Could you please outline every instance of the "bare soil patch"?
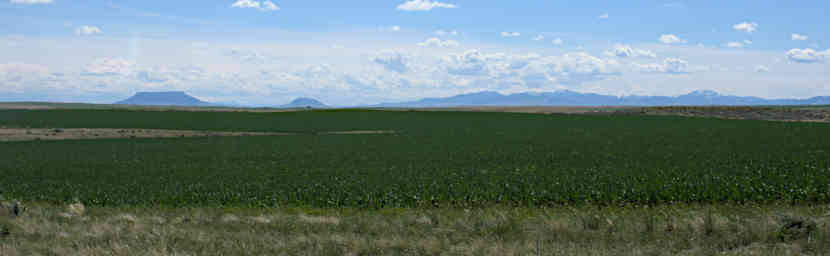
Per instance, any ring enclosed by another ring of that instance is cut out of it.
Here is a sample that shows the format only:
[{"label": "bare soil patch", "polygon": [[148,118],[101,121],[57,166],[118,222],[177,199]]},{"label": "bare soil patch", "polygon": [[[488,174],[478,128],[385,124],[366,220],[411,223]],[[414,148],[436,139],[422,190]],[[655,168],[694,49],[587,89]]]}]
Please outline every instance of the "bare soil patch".
[{"label": "bare soil patch", "polygon": [[0,141],[52,140],[89,139],[120,138],[167,138],[190,137],[223,136],[256,136],[295,135],[291,133],[259,132],[233,132],[174,130],[150,129],[127,129],[91,128],[74,128],[70,129],[52,128],[0,128]]},{"label": "bare soil patch", "polygon": [[0,103],[0,109],[21,110],[36,110],[51,109],[55,109],[54,107],[42,105],[22,104],[12,104]]},{"label": "bare soil patch", "polygon": [[[298,135],[301,133],[273,132],[245,132],[221,131],[168,130],[160,129],[122,129],[100,128],[73,128],[69,129],[57,128],[6,128],[0,127],[0,142],[9,141],[52,140],[104,139],[111,138],[176,138],[222,136],[279,136]],[[355,131],[343,131],[323,132],[318,134],[327,135],[358,135],[381,134],[393,134],[397,132],[386,130],[357,130]]]},{"label": "bare soil patch", "polygon": [[387,130],[357,130],[353,131],[344,131],[326,132],[322,134],[343,135],[359,135],[364,134],[362,135],[369,134],[392,134],[396,133],[395,131]]}]

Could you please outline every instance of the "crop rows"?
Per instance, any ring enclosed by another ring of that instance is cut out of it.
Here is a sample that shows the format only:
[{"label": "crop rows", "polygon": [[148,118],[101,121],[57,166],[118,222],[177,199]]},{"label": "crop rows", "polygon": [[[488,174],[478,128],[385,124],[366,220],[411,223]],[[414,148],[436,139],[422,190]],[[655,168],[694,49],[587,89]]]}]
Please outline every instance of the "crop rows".
[{"label": "crop rows", "polygon": [[[292,113],[211,113],[80,110],[53,111],[0,111],[0,126],[31,127],[70,127],[146,128],[301,132],[296,136],[159,139],[117,139],[70,141],[39,141],[0,143],[0,192],[4,197],[52,203],[70,202],[77,199],[91,205],[228,206],[272,207],[277,206],[378,208],[397,207],[479,207],[503,205],[535,207],[584,204],[607,205],[647,205],[681,203],[769,203],[822,204],[830,201],[830,125],[820,124],[641,116],[599,116],[448,112],[316,111]],[[355,135],[317,135],[317,131],[342,131],[347,130],[396,130],[397,134]]]}]

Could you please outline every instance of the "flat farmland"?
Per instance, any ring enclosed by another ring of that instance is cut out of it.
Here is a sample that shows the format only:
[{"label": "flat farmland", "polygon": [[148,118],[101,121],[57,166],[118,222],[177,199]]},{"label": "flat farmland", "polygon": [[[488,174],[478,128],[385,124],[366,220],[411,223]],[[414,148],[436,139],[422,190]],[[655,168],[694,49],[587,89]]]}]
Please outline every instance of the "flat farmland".
[{"label": "flat farmland", "polygon": [[[357,208],[469,208],[495,206],[549,207],[568,205],[607,205],[611,206],[716,203],[743,204],[748,203],[827,204],[830,198],[830,125],[822,123],[777,122],[660,116],[534,114],[514,113],[329,110],[269,113],[98,110],[0,110],[0,126],[11,128],[125,128],[251,132],[291,132],[293,136],[157,138],[0,142],[0,191],[4,197],[57,204],[79,201],[92,206],[207,206]],[[347,134],[343,131],[395,131],[375,134]]]}]

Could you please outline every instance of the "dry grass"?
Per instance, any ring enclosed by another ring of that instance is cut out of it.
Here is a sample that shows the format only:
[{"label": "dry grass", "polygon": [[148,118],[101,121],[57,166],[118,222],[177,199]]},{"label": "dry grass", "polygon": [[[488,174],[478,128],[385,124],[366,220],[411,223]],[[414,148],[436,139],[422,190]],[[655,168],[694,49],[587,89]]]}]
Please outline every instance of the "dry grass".
[{"label": "dry grass", "polygon": [[[469,210],[430,210],[398,209],[377,211],[301,209],[217,209],[91,208],[76,204],[62,207],[43,205],[30,206],[22,216],[0,215],[0,255],[311,255],[830,255],[830,242],[828,222],[830,207],[703,207],[679,206],[648,209],[611,208],[607,209],[522,209],[500,208]],[[796,239],[781,238],[782,216],[798,217],[817,222],[817,228]]]}]

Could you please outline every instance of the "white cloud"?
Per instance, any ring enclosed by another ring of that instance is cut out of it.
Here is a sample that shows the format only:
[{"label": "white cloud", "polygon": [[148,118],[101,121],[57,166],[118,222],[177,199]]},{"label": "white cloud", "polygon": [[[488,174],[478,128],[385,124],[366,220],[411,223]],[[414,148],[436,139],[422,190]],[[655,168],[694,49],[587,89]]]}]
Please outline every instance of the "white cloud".
[{"label": "white cloud", "polygon": [[596,57],[586,53],[567,53],[560,56],[537,57],[532,55],[523,59],[513,60],[513,67],[520,67],[522,62],[527,62],[526,66],[518,69],[519,76],[526,87],[538,87],[548,84],[571,85],[580,85],[587,82],[603,80],[609,77],[620,75],[618,71],[618,63],[613,60],[607,60]]},{"label": "white cloud", "polygon": [[790,61],[801,63],[814,63],[830,61],[830,50],[822,51],[817,51],[808,47],[807,49],[792,49],[786,53],[787,57]]},{"label": "white cloud", "polygon": [[477,50],[469,50],[461,54],[452,54],[443,58],[443,65],[447,72],[454,75],[473,76],[481,76],[490,74],[490,65],[497,61],[503,61],[504,56],[499,54],[491,55],[482,53]]},{"label": "white cloud", "polygon": [[793,33],[791,36],[791,39],[794,41],[804,41],[808,40],[808,36],[804,35],[800,35],[800,34]]},{"label": "white cloud", "polygon": [[755,67],[755,72],[760,73],[765,73],[770,71],[770,70],[767,66],[761,65],[759,65]]},{"label": "white cloud", "polygon": [[451,75],[475,78],[483,84],[496,84],[505,86],[518,85],[530,88],[550,87],[554,85],[579,85],[586,82],[602,80],[608,77],[619,75],[617,70],[618,62],[611,60],[606,60],[583,53],[570,53],[559,56],[541,56],[536,54],[520,55],[507,55],[502,53],[486,54],[476,50],[470,50],[460,54],[451,54],[443,58],[441,65],[446,72]]},{"label": "white cloud", "polygon": [[136,72],[135,76],[136,80],[146,84],[158,84],[167,82],[173,79],[171,76],[173,75],[170,70],[156,68],[152,68],[147,70],[140,70]]},{"label": "white cloud", "polygon": [[609,56],[625,58],[627,57],[642,58],[656,58],[656,54],[649,50],[641,49],[635,49],[628,45],[616,44],[614,47],[606,51],[605,50],[605,55]]},{"label": "white cloud", "polygon": [[37,88],[32,88],[32,84],[37,84],[39,81],[49,77],[48,68],[42,66],[24,63],[5,63],[7,64],[0,63],[0,81],[3,85],[0,89],[3,93],[1,94],[18,93],[22,93],[27,90],[37,90]]},{"label": "white cloud", "polygon": [[543,39],[546,38],[542,35],[538,35],[532,40],[537,41],[545,40]]},{"label": "white cloud", "polygon": [[266,64],[270,64],[278,60],[279,58],[263,52],[256,49],[235,47],[228,48],[221,51],[222,55],[230,57],[237,61],[248,64],[261,65]]},{"label": "white cloud", "polygon": [[688,41],[684,40],[681,40],[680,38],[673,34],[664,34],[660,36],[659,41],[663,42],[665,44],[686,43]]},{"label": "white cloud", "polygon": [[93,26],[89,26],[85,25],[75,29],[75,34],[78,35],[91,35],[103,33],[103,32],[100,28]]},{"label": "white cloud", "polygon": [[501,32],[501,36],[504,37],[517,37],[521,35],[519,32]]},{"label": "white cloud", "polygon": [[102,59],[97,59],[90,63],[86,65],[80,75],[89,76],[120,76],[129,75],[133,73],[134,69],[134,63],[122,58],[100,58]]},{"label": "white cloud", "polygon": [[418,43],[419,46],[426,47],[455,47],[460,46],[458,42],[454,40],[442,40],[438,38],[429,38],[424,42]]},{"label": "white cloud", "polygon": [[281,9],[278,6],[269,0],[266,0],[262,2],[255,0],[238,0],[230,6],[237,8],[251,8],[256,9],[262,11],[276,11]]},{"label": "white cloud", "polygon": [[261,6],[259,1],[245,0],[238,0],[232,4],[232,7],[243,8],[260,8]]},{"label": "white cloud", "polygon": [[401,4],[397,6],[397,10],[410,11],[427,11],[431,10],[435,8],[457,8],[457,6],[453,4],[445,3],[437,1],[425,0],[412,0]]},{"label": "white cloud", "polygon": [[23,63],[8,63],[4,64],[0,63],[0,74],[4,75],[33,73],[42,74],[48,73],[48,68],[43,66]]},{"label": "white cloud", "polygon": [[606,14],[603,14],[597,17],[600,19],[607,19],[609,18],[609,14],[605,13]]},{"label": "white cloud", "polygon": [[744,44],[740,42],[728,42],[726,45],[727,47],[732,48],[743,48],[744,46]]},{"label": "white cloud", "polygon": [[738,31],[746,32],[747,33],[751,33],[757,30],[758,24],[753,22],[752,23],[748,22],[742,22],[744,23],[737,24],[733,26],[734,29]]},{"label": "white cloud", "polygon": [[754,44],[753,43],[753,41],[749,40],[745,40],[742,42],[746,45]]},{"label": "white cloud", "polygon": [[371,59],[372,62],[382,65],[385,69],[396,72],[400,73],[404,73],[408,70],[407,61],[408,57],[399,52],[390,50],[385,50],[377,53]]},{"label": "white cloud", "polygon": [[687,61],[682,59],[676,58],[665,58],[663,63],[642,64],[637,63],[633,63],[634,67],[641,72],[646,73],[655,73],[678,74],[683,74],[698,71],[704,70],[704,67],[691,67]]},{"label": "white cloud", "polygon": [[391,30],[396,32],[401,30],[401,27],[399,26],[394,26],[390,27],[390,31]]},{"label": "white cloud", "polygon": [[447,35],[454,36],[455,36],[459,33],[455,30],[451,31],[438,30],[434,32],[436,35],[443,36]]},{"label": "white cloud", "polygon": [[268,0],[267,0],[263,2],[263,9],[267,11],[273,11],[280,10],[280,9],[277,5],[272,2]]},{"label": "white cloud", "polygon": [[557,45],[561,45],[565,42],[560,38],[557,38],[552,40],[552,44]]},{"label": "white cloud", "polygon": [[[43,67],[16,67],[0,73],[0,99],[62,101],[113,102],[143,90],[182,90],[215,102],[232,101],[255,105],[281,104],[299,96],[313,97],[334,105],[368,104],[414,100],[425,97],[442,97],[482,90],[505,92],[540,92],[564,89],[613,95],[677,95],[702,84],[729,94],[769,97],[806,97],[830,94],[830,89],[821,85],[830,81],[824,74],[828,64],[787,64],[786,49],[780,52],[731,50],[714,43],[705,48],[670,45],[629,44],[631,49],[648,49],[658,56],[654,59],[607,57],[603,51],[612,50],[613,43],[598,49],[592,44],[582,53],[572,48],[482,46],[478,63],[473,56],[460,60],[452,55],[462,55],[470,45],[466,43],[456,48],[421,48],[413,41],[408,44],[375,43],[340,37],[318,38],[319,42],[244,41],[224,42],[141,38],[137,60],[129,53],[130,37],[82,37],[61,41],[38,37],[21,37],[20,47],[8,47],[10,38],[0,36],[0,56],[10,56],[8,62],[22,62]],[[810,47],[816,52],[792,56],[799,61],[830,62],[816,56],[830,56],[823,48]],[[755,73],[755,67],[762,64],[772,69],[767,73]],[[439,37],[441,41],[458,38],[432,35],[421,38]],[[547,43],[560,35],[544,34]],[[695,65],[712,66],[709,73]],[[527,41],[537,36],[522,32]],[[678,57],[683,61],[664,61],[669,57]],[[331,49],[332,44],[347,46],[341,49]],[[378,53],[379,49],[395,49],[388,53]],[[782,61],[773,65],[776,56]],[[386,27],[403,24],[387,23]],[[567,45],[578,46],[569,40]]]},{"label": "white cloud", "polygon": [[10,3],[15,4],[49,4],[53,2],[53,0],[10,0]]}]

